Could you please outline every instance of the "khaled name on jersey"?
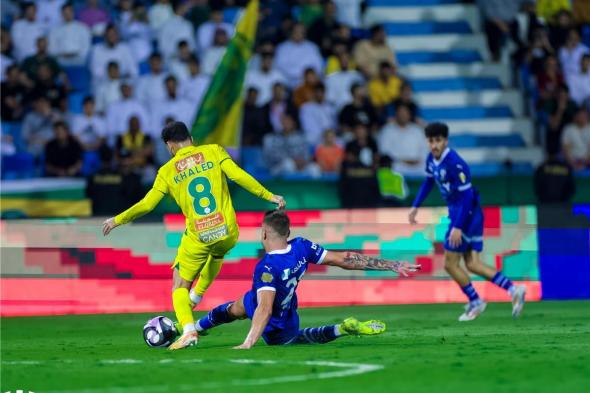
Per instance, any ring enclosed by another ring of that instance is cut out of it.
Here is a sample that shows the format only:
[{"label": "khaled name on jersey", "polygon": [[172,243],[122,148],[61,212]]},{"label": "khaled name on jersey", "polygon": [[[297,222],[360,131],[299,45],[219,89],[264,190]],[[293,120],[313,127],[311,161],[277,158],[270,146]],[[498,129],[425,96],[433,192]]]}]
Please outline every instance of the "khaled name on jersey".
[{"label": "khaled name on jersey", "polygon": [[198,233],[199,240],[204,243],[210,243],[220,239],[228,235],[228,227],[224,223],[224,225]]},{"label": "khaled name on jersey", "polygon": [[187,157],[175,162],[175,167],[178,175],[174,177],[175,185],[190,177],[208,170],[213,168],[214,166],[213,162],[209,161],[205,161],[204,153],[197,153]]}]

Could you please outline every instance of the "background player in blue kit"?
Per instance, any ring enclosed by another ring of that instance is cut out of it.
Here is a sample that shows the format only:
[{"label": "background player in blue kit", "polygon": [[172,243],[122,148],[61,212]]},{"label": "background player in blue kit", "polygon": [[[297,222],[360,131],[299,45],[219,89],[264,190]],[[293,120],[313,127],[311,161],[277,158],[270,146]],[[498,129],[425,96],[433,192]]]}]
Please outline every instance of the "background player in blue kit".
[{"label": "background player in blue kit", "polygon": [[319,245],[300,237],[288,241],[290,233],[290,222],[286,212],[275,210],[266,213],[263,221],[261,235],[266,255],[257,265],[254,272],[252,289],[237,301],[223,304],[215,308],[195,323],[197,331],[202,332],[216,326],[239,319],[251,318],[252,322],[250,330],[245,341],[235,349],[248,349],[255,345],[261,336],[268,345],[276,345],[306,343],[326,343],[344,335],[371,335],[383,333],[386,327],[383,322],[375,320],[360,322],[354,318],[348,318],[340,324],[311,328],[299,329],[296,288],[306,271],[309,263],[336,266],[350,270],[390,270],[404,275],[419,270],[420,266],[399,261],[389,261],[352,252],[338,252],[326,250]]},{"label": "background player in blue kit", "polygon": [[426,160],[426,178],[414,202],[413,207],[409,214],[409,223],[416,224],[417,209],[427,197],[435,182],[447,204],[451,222],[445,237],[445,269],[459,285],[469,300],[464,313],[459,317],[459,321],[472,321],[485,310],[486,304],[479,296],[471,283],[468,273],[460,265],[461,258],[465,260],[465,265],[470,272],[484,277],[509,292],[512,298],[512,317],[518,317],[523,310],[525,295],[525,287],[521,285],[515,285],[500,272],[482,263],[480,257],[483,247],[483,214],[479,201],[479,193],[471,183],[470,169],[466,163],[455,151],[448,147],[448,138],[449,130],[447,125],[442,123],[433,123],[426,126],[425,133],[429,147],[431,151]]}]

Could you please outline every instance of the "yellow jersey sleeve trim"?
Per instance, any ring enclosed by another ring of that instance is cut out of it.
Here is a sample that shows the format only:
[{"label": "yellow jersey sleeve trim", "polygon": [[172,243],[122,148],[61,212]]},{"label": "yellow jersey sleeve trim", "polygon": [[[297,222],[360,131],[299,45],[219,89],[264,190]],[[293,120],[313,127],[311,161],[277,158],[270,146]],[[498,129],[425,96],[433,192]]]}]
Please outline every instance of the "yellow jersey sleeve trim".
[{"label": "yellow jersey sleeve trim", "polygon": [[122,213],[115,217],[115,223],[118,225],[123,225],[136,219],[152,211],[158,204],[161,201],[165,194],[159,190],[152,188],[145,196],[143,199]]},{"label": "yellow jersey sleeve trim", "polygon": [[259,197],[268,201],[272,201],[273,194],[269,191],[248,173],[241,168],[230,158],[225,158],[220,163],[222,171],[233,181],[254,195]]}]

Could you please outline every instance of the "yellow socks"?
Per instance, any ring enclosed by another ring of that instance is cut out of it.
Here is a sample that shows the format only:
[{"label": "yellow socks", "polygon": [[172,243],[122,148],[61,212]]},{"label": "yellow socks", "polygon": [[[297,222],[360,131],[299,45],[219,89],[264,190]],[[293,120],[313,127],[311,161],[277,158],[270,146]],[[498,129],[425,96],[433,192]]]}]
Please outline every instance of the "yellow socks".
[{"label": "yellow socks", "polygon": [[210,259],[204,267],[201,272],[198,280],[195,286],[191,292],[192,297],[194,304],[199,302],[194,302],[196,295],[200,299],[213,282],[219,273],[223,263],[223,259]]},{"label": "yellow socks", "polygon": [[183,328],[183,334],[195,330],[194,324],[194,320],[191,303],[189,296],[189,290],[185,288],[179,288],[174,290],[172,295],[173,299],[173,305],[176,315],[178,321]]}]

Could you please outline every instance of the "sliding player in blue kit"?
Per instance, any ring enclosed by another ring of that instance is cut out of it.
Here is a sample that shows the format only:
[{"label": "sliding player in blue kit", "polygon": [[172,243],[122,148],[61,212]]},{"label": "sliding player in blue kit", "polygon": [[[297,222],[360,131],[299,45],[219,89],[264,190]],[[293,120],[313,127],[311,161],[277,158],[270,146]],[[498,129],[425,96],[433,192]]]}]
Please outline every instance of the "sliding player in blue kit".
[{"label": "sliding player in blue kit", "polygon": [[326,250],[319,245],[300,237],[288,240],[290,233],[290,222],[286,212],[275,210],[266,213],[262,225],[262,242],[267,255],[257,264],[254,272],[252,289],[239,300],[223,304],[215,308],[195,324],[197,331],[202,332],[219,325],[247,318],[252,320],[250,331],[242,344],[234,349],[249,349],[262,337],[267,344],[274,345],[313,343],[326,343],[346,335],[373,335],[383,333],[386,328],[385,323],[375,320],[360,322],[354,318],[348,318],[339,324],[312,328],[299,329],[296,288],[306,271],[309,263],[336,266],[349,270],[387,270],[397,272],[405,276],[409,273],[419,270],[421,266],[399,261],[390,261],[353,252],[339,252]]},{"label": "sliding player in blue kit", "polygon": [[472,186],[469,166],[454,150],[448,147],[449,130],[447,125],[442,123],[432,123],[426,127],[425,134],[431,152],[426,161],[426,178],[414,202],[413,207],[409,214],[409,222],[415,225],[418,209],[436,183],[447,204],[451,223],[445,237],[445,269],[458,284],[469,300],[464,313],[459,317],[459,321],[471,321],[478,317],[486,308],[486,304],[480,297],[471,283],[468,273],[459,265],[462,257],[468,271],[485,278],[509,292],[512,299],[512,316],[517,317],[521,314],[525,300],[525,287],[521,285],[514,285],[510,279],[482,262],[480,257],[483,247],[483,214],[479,201],[479,192]]}]

